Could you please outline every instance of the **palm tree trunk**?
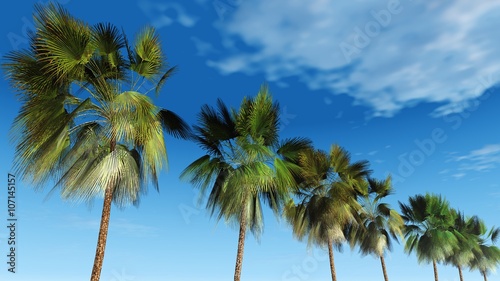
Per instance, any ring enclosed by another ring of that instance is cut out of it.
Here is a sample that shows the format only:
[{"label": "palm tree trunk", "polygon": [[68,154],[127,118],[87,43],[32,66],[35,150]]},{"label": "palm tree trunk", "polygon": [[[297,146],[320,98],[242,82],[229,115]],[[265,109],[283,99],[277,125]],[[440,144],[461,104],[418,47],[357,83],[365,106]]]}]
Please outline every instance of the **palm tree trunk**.
[{"label": "palm tree trunk", "polygon": [[[91,281],[99,281],[101,273],[104,257],[108,231],[111,208],[113,196],[113,186],[109,185],[105,190],[104,199],[99,232],[94,263],[91,276]],[[115,149],[116,142],[113,137],[110,144],[110,152],[113,152]]]},{"label": "palm tree trunk", "polygon": [[241,213],[240,222],[240,228],[239,232],[238,245],[236,261],[234,277],[234,281],[240,281],[241,275],[243,258],[244,250],[244,246],[246,231],[246,208],[244,203],[243,208]]},{"label": "palm tree trunk", "polygon": [[435,260],[433,260],[433,264],[434,272],[435,281],[438,281],[438,273],[437,264]]},{"label": "palm tree trunk", "polygon": [[457,266],[459,273],[460,281],[463,281],[463,276],[462,269],[460,265]]},{"label": "palm tree trunk", "polygon": [[103,262],[108,231],[110,215],[112,200],[113,196],[113,192],[111,188],[107,188],[105,192],[102,214],[101,218],[100,227],[97,246],[91,278],[90,281],[99,281],[101,273]]},{"label": "palm tree trunk", "polygon": [[330,267],[331,271],[332,281],[337,281],[335,268],[334,264],[334,260],[333,245],[332,247],[333,242],[331,241],[329,241],[328,246],[329,253]]},{"label": "palm tree trunk", "polygon": [[480,272],[482,273],[484,280],[484,281],[488,281],[487,276],[487,272],[485,271]]},{"label": "palm tree trunk", "polygon": [[381,254],[380,258],[382,269],[384,277],[384,279],[385,281],[389,281],[386,269],[385,261],[383,256]]}]

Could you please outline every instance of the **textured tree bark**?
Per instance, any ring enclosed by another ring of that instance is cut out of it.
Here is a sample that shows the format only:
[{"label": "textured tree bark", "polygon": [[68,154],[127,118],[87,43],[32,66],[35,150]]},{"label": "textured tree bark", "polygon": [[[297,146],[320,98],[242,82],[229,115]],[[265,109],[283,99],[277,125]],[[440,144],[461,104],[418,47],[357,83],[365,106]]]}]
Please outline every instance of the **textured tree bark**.
[{"label": "textured tree bark", "polygon": [[462,269],[460,265],[457,266],[459,273],[460,281],[464,281],[463,278]]},{"label": "textured tree bark", "polygon": [[246,232],[246,209],[244,204],[241,214],[240,223],[239,237],[238,240],[238,245],[236,261],[234,277],[234,281],[240,281],[242,268],[244,249],[245,238]]},{"label": "textured tree bark", "polygon": [[99,281],[101,273],[103,263],[106,244],[109,224],[110,214],[113,195],[113,191],[111,188],[107,188],[105,192],[103,207],[97,244],[96,251],[92,273],[90,281]]},{"label": "textured tree bark", "polygon": [[329,253],[330,267],[331,271],[332,281],[337,281],[335,268],[334,264],[334,260],[333,245],[332,247],[333,242],[331,241],[329,241],[328,247]]},{"label": "textured tree bark", "polygon": [[380,256],[380,259],[383,273],[385,281],[389,281],[386,269],[385,261],[383,256]]},{"label": "textured tree bark", "polygon": [[435,260],[433,260],[433,264],[434,272],[435,281],[438,281],[438,273],[437,264]]},{"label": "textured tree bark", "polygon": [[[111,208],[113,196],[113,187],[114,183],[110,183],[110,186],[105,190],[104,199],[99,232],[94,263],[90,280],[93,281],[99,281],[101,273],[104,257],[108,231]],[[116,142],[114,138],[110,141],[110,153],[115,150]]]}]

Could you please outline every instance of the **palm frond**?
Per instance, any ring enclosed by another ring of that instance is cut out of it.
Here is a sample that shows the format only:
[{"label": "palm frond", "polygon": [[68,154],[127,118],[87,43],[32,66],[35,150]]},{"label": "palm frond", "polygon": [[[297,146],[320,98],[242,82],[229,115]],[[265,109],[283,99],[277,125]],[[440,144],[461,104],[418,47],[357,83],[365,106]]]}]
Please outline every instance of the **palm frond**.
[{"label": "palm frond", "polygon": [[50,78],[59,81],[66,79],[83,79],[84,75],[85,65],[92,56],[96,48],[92,39],[91,30],[89,26],[82,21],[71,16],[61,5],[51,3],[47,6],[35,5],[36,14],[34,18],[38,39],[36,42],[40,55],[38,58],[41,63],[44,63],[44,72]]},{"label": "palm frond", "polygon": [[160,43],[158,35],[153,27],[146,27],[138,34],[135,41],[134,48],[133,52],[134,56],[133,62],[131,62],[131,69],[140,75],[148,79],[152,79],[157,76],[161,72],[164,62],[164,56],[162,52]]},{"label": "palm frond", "polygon": [[159,119],[161,120],[163,127],[166,131],[168,133],[176,138],[187,139],[191,136],[191,131],[189,126],[180,116],[169,110],[163,109],[159,111]]},{"label": "palm frond", "polygon": [[178,67],[176,66],[169,68],[168,69],[162,76],[159,80],[155,88],[155,92],[157,96],[158,96],[161,89],[167,80],[174,74],[178,71]]}]

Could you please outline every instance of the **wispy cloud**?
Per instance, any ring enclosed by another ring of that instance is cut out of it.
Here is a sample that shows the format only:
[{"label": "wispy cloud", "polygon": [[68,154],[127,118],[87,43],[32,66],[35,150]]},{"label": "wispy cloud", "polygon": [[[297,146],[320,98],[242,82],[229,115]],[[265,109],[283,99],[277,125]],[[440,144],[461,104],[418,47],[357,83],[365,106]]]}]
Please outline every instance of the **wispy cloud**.
[{"label": "wispy cloud", "polygon": [[[186,27],[191,27],[196,24],[197,18],[188,14],[185,10],[184,7],[177,3],[173,3],[155,2],[147,0],[140,0],[138,3],[139,8],[149,17],[153,26],[159,29],[163,27],[168,26],[176,22]],[[175,12],[176,16],[173,17],[166,14],[171,14],[171,10]]]},{"label": "wispy cloud", "polygon": [[447,174],[452,170],[448,169],[446,169],[439,171],[438,175],[439,174]]},{"label": "wispy cloud", "polygon": [[205,56],[211,53],[219,53],[214,49],[213,45],[197,37],[193,36],[192,35],[191,39],[195,45],[195,46],[197,50],[197,55],[200,56]]},{"label": "wispy cloud", "polygon": [[466,171],[468,170],[473,171],[489,171],[497,167],[500,163],[500,144],[490,144],[478,149],[472,151],[465,155],[455,156],[454,160],[461,163],[459,169]]},{"label": "wispy cloud", "polygon": [[[344,1],[313,0],[309,1],[291,0],[257,0],[242,2],[226,21],[219,25],[226,42],[242,41],[247,47],[244,51],[236,49],[237,44],[230,44],[225,56],[207,61],[208,65],[217,69],[223,74],[240,73],[252,74],[263,73],[272,82],[288,77],[297,77],[312,89],[327,89],[333,94],[346,94],[354,98],[355,104],[367,105],[373,110],[372,115],[390,117],[403,108],[424,102],[436,103],[435,117],[466,109],[458,104],[476,98],[499,80],[500,66],[497,62],[497,47],[500,43],[500,38],[497,33],[500,15],[500,1],[426,1],[422,0],[404,1],[374,1],[370,0]],[[353,47],[346,51],[345,45]],[[332,100],[325,98],[326,104]]]},{"label": "wispy cloud", "polygon": [[455,179],[458,180],[464,177],[465,176],[467,175],[464,173],[458,173],[450,175]]}]

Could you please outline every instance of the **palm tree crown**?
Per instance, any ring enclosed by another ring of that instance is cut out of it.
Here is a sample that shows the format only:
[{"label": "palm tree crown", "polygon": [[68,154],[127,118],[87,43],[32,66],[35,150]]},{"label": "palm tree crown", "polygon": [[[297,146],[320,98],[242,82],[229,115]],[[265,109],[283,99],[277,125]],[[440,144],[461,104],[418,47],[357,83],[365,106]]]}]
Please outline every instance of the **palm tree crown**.
[{"label": "palm tree crown", "polygon": [[496,243],[500,236],[500,228],[492,227],[489,231],[483,221],[479,221],[478,225],[477,246],[472,249],[473,255],[472,259],[469,261],[469,265],[472,270],[477,270],[483,275],[484,281],[487,281],[487,277],[490,272],[495,270],[500,264],[500,248],[493,244]]},{"label": "palm tree crown", "polygon": [[459,247],[455,248],[452,254],[445,258],[445,263],[455,266],[458,270],[460,280],[463,281],[463,275],[462,271],[463,267],[469,265],[474,256],[474,251],[479,247],[478,240],[484,224],[477,216],[469,217],[467,218],[461,211],[455,211],[457,215],[456,216],[453,228],[456,236],[459,242]]},{"label": "palm tree crown", "polygon": [[299,159],[299,164],[301,168],[301,173],[299,177],[299,189],[296,195],[297,203],[290,199],[285,209],[284,216],[292,226],[294,236],[301,240],[307,236],[309,245],[315,244],[329,249],[332,280],[336,280],[332,246],[339,248],[345,240],[344,230],[350,225],[356,223],[358,219],[357,214],[361,207],[357,200],[359,196],[366,194],[367,188],[365,177],[369,174],[367,161],[351,162],[349,153],[338,145],[332,145],[331,149],[329,154],[320,150],[309,149],[301,153]]},{"label": "palm tree crown", "polygon": [[437,262],[442,262],[450,255],[451,255],[458,246],[459,241],[453,228],[456,216],[456,212],[450,208],[448,201],[439,196],[431,194],[419,195],[409,198],[409,205],[399,202],[402,212],[402,216],[406,224],[404,231],[406,240],[405,247],[406,252],[411,253],[415,251],[419,262],[433,262],[435,280],[438,281]]},{"label": "palm tree crown", "polygon": [[352,228],[349,238],[351,246],[359,245],[360,252],[365,255],[372,254],[380,258],[385,281],[388,281],[384,257],[386,251],[392,249],[392,240],[397,240],[403,237],[402,231],[404,226],[404,221],[398,212],[390,207],[387,203],[383,203],[382,200],[393,192],[391,181],[391,177],[388,177],[384,180],[369,179],[369,192],[362,199],[362,208],[359,213],[360,217],[360,224]]}]

